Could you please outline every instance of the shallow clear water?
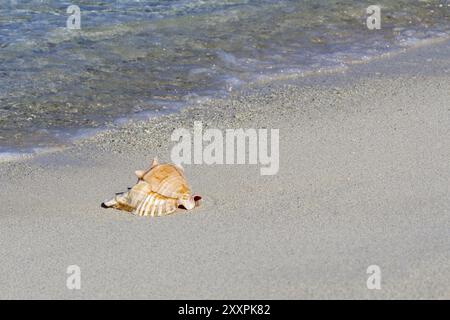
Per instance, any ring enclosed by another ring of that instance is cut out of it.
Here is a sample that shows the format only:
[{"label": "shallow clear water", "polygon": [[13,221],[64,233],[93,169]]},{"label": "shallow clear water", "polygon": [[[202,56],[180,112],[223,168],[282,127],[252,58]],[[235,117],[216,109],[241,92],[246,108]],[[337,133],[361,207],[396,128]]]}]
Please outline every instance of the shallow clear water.
[{"label": "shallow clear water", "polygon": [[443,0],[429,1],[376,1],[382,8],[382,30],[368,30],[365,23],[366,15],[365,10],[374,1],[322,0],[275,0],[271,1],[233,0],[133,0],[73,1],[81,8],[81,30],[66,29],[67,9],[72,1],[40,0],[0,0],[0,151],[59,145],[87,129],[100,128],[121,118],[137,115],[152,116],[177,110],[187,102],[211,96],[223,96],[249,82],[288,73],[298,74],[343,66],[351,62],[363,60],[415,43],[419,40],[450,34],[450,1]]}]

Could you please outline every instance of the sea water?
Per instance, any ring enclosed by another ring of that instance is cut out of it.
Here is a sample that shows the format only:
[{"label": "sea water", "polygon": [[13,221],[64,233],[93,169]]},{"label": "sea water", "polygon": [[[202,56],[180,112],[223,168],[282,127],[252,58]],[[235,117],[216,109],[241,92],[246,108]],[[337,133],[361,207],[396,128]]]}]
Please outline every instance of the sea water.
[{"label": "sea water", "polygon": [[[429,1],[383,0],[372,1],[324,0],[94,0],[0,0],[0,152],[10,155],[15,152],[55,146],[69,142],[74,137],[123,120],[175,112],[185,105],[205,98],[223,97],[247,84],[263,79],[274,79],[283,74],[301,75],[326,69],[344,67],[352,62],[362,61],[412,45],[422,40],[450,35],[450,1],[442,0]],[[368,7],[375,4],[381,8],[381,29],[369,30],[366,23]],[[69,5],[77,5],[80,9],[80,30],[68,29]]]}]

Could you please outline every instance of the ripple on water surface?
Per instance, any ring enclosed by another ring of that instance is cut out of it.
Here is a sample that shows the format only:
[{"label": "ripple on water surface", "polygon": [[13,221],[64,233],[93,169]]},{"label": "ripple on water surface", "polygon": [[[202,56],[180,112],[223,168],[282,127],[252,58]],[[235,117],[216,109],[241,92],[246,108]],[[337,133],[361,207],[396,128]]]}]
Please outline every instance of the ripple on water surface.
[{"label": "ripple on water surface", "polygon": [[448,35],[450,9],[445,1],[378,1],[383,13],[382,30],[370,31],[365,24],[365,9],[371,4],[367,1],[312,1],[189,0],[161,1],[157,0],[141,1],[128,0],[78,1],[81,11],[82,30],[66,30],[68,1],[44,0],[7,1],[0,11],[0,103],[0,151],[61,145],[86,129],[101,128],[110,123],[121,123],[126,119],[141,119],[174,111],[193,101],[192,97],[224,96],[250,82],[261,79],[272,79],[281,74],[305,74],[323,69],[342,67],[356,61],[363,61],[428,38]]}]

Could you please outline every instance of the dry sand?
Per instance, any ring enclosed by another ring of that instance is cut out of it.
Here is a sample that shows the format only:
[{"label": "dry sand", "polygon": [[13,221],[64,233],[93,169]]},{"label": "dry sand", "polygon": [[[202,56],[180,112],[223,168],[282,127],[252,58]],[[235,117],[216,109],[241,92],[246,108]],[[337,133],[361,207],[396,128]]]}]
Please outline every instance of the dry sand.
[{"label": "dry sand", "polygon": [[[429,298],[450,298],[450,42],[411,50],[393,57],[355,66],[343,72],[281,82],[234,96],[229,100],[213,101],[164,118],[129,125],[118,131],[105,132],[64,151],[39,156],[25,161],[0,164],[1,201],[0,220],[0,298],[183,298],[194,299]],[[258,166],[236,165],[193,165],[184,167],[194,190],[205,197],[204,206],[191,212],[160,218],[142,218],[99,207],[101,201],[135,183],[133,170],[145,168],[154,155],[169,161],[170,135],[174,128],[191,128],[195,119],[213,128],[280,128],[280,170],[276,176],[260,176]],[[67,290],[66,285],[66,267],[74,264],[80,266],[82,274],[82,290]],[[367,290],[368,265],[379,265],[382,273],[381,290]]]}]

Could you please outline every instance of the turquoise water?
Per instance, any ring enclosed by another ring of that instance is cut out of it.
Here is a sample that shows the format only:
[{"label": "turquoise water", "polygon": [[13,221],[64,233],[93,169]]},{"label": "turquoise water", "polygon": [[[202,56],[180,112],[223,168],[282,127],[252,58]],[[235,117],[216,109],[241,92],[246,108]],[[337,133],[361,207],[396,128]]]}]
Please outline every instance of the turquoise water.
[{"label": "turquoise water", "polygon": [[[365,60],[415,43],[420,40],[448,35],[450,30],[450,1],[377,1],[382,11],[382,30],[367,30],[365,9],[374,1],[323,1],[179,0],[140,0],[69,1],[41,0],[0,0],[0,152],[63,144],[81,133],[113,123],[118,119],[153,116],[177,110],[187,103],[210,97],[224,96],[248,83],[285,74],[298,74],[345,66],[352,62]],[[75,3],[81,8],[81,30],[66,29],[67,7]]]}]

